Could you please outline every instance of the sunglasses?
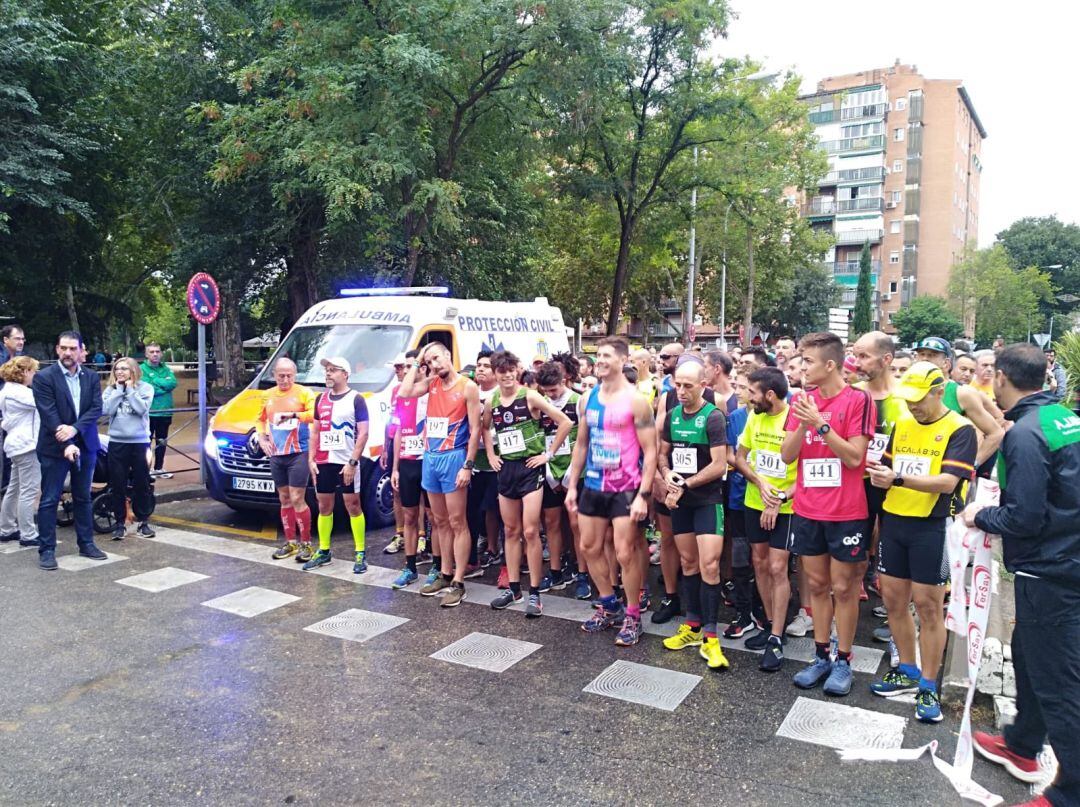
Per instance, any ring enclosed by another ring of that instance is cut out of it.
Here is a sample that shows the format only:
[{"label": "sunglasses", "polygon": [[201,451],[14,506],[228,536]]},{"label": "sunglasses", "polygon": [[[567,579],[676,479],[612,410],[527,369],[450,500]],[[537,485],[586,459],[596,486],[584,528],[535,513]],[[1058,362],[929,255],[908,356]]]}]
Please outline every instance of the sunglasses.
[{"label": "sunglasses", "polygon": [[658,356],[660,359],[665,361],[675,357],[671,354],[663,354],[663,353]]}]

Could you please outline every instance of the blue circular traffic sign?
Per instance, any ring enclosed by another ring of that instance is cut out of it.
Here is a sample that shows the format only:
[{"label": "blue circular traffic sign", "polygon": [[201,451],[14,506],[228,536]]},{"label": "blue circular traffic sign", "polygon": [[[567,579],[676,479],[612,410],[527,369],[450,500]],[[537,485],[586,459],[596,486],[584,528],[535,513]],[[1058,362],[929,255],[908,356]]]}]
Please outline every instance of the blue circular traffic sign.
[{"label": "blue circular traffic sign", "polygon": [[218,287],[215,281],[209,274],[201,272],[192,276],[187,287],[187,302],[189,310],[194,319],[201,324],[206,325],[212,324],[218,316],[220,309],[220,295]]}]

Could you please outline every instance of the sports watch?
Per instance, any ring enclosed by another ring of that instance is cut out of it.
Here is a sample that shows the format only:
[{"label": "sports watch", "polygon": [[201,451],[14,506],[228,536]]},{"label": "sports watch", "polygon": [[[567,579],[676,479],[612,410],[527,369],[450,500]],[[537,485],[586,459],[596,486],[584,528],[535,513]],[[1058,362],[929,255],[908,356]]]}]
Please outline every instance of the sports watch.
[{"label": "sports watch", "polygon": [[823,437],[828,434],[831,430],[831,426],[827,423],[823,423],[816,431],[819,436]]}]

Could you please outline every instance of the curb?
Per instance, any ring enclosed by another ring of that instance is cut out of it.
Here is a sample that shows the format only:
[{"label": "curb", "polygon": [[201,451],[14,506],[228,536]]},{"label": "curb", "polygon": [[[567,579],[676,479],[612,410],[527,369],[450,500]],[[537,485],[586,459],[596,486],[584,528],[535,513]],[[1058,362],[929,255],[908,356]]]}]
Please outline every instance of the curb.
[{"label": "curb", "polygon": [[156,503],[167,503],[190,500],[207,496],[207,491],[205,487],[201,485],[189,485],[177,488],[156,494]]}]

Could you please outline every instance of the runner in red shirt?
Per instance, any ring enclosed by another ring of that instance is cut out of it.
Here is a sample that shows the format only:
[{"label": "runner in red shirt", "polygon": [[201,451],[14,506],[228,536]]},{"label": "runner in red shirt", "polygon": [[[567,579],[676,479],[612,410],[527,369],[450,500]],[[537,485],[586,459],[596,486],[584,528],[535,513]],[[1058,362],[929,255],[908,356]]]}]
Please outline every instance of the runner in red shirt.
[{"label": "runner in red shirt", "polygon": [[[876,425],[876,410],[867,392],[847,386],[843,378],[844,346],[839,337],[829,333],[813,333],[801,340],[805,384],[810,389],[792,402],[781,452],[784,463],[798,462],[794,502],[793,553],[799,556],[809,583],[814,619],[814,634],[817,656],[813,664],[794,676],[795,685],[809,689],[823,682],[826,694],[847,695],[852,683],[850,657],[858,616],[859,585],[866,566],[868,508],[863,480],[866,450]],[[833,617],[836,621],[838,649],[836,662],[830,661],[830,639]]]}]

